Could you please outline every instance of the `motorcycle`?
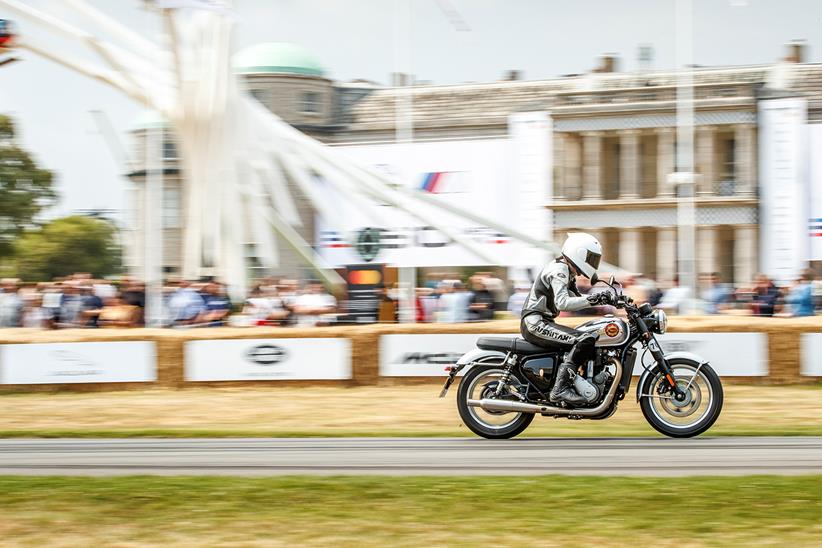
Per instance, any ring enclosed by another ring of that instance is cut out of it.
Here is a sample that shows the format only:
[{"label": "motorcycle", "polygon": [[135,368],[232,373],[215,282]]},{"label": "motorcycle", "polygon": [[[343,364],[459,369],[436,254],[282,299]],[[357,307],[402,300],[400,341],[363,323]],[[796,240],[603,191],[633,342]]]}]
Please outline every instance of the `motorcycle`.
[{"label": "motorcycle", "polygon": [[[459,413],[465,425],[477,435],[490,439],[508,439],[522,433],[537,415],[557,418],[603,420],[616,413],[618,403],[628,394],[638,352],[637,341],[643,351],[640,361],[643,370],[637,383],[636,397],[645,418],[654,429],[668,437],[683,438],[696,436],[708,430],[720,416],[724,396],[720,377],[704,358],[689,352],[664,353],[655,336],[667,330],[667,315],[647,303],[637,306],[623,291],[612,275],[607,282],[594,277],[592,284],[604,282],[613,293],[616,308],[625,310],[627,320],[611,315],[581,323],[576,329],[597,334],[598,339],[573,377],[574,388],[587,401],[574,407],[561,403],[551,403],[547,397],[566,349],[537,346],[517,337],[480,337],[477,342],[477,348],[466,353],[452,366],[445,368],[450,373],[439,396],[444,398],[460,371],[468,368],[459,385],[457,400]],[[645,364],[647,353],[653,358]]]}]

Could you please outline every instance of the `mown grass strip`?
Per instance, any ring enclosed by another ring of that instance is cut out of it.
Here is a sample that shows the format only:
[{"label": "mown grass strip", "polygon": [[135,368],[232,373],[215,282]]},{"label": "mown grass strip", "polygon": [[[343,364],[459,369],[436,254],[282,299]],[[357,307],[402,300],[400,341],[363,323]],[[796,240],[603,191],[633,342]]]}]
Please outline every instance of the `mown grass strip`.
[{"label": "mown grass strip", "polygon": [[291,477],[265,478],[179,477],[66,478],[62,477],[0,477],[0,533],[5,542],[25,544],[100,544],[159,543],[174,545],[213,545],[221,543],[280,545],[399,545],[414,546],[489,543],[493,545],[622,545],[639,542],[665,546],[751,544],[814,545],[822,538],[822,524],[819,520],[822,496],[822,476],[784,477],[760,476],[713,478],[615,478],[546,476],[532,477]]}]

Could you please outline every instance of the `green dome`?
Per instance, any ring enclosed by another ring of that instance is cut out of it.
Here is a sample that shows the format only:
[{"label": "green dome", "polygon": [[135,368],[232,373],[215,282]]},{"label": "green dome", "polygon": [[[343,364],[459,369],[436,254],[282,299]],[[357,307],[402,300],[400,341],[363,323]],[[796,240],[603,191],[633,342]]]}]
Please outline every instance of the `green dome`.
[{"label": "green dome", "polygon": [[169,121],[158,112],[153,110],[144,110],[135,118],[132,124],[132,130],[137,131],[151,129],[157,129],[169,127]]},{"label": "green dome", "polygon": [[242,74],[265,73],[287,73],[314,76],[323,76],[324,72],[317,58],[302,46],[290,43],[264,43],[243,49],[233,56],[232,63],[235,71]]}]

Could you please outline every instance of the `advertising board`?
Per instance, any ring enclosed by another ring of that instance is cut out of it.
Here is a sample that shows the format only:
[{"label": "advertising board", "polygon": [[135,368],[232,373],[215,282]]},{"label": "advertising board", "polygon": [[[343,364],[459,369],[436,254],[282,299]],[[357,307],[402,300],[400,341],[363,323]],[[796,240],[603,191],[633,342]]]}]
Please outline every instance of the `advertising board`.
[{"label": "advertising board", "polygon": [[[493,335],[469,334],[396,334],[380,336],[380,376],[412,377],[417,376],[426,377],[445,376],[444,366],[455,363],[460,356],[474,348],[478,338],[482,336],[516,336],[512,334]],[[683,351],[697,354],[705,358],[721,376],[767,376],[767,335],[763,333],[669,333],[658,338],[665,352]],[[633,373],[638,375],[643,371],[638,360]],[[646,363],[650,363],[650,353],[646,357]]]},{"label": "advertising board", "polygon": [[390,334],[380,336],[379,351],[380,361],[379,368],[381,376],[406,377],[431,377],[448,375],[444,369],[446,365],[454,364],[458,358],[475,347],[478,338],[484,336],[516,336],[512,334],[500,335],[476,334]]},{"label": "advertising board", "polygon": [[822,376],[822,333],[802,333],[801,338],[800,350],[801,356],[800,374],[804,376],[814,376],[818,377]]},{"label": "advertising board", "polygon": [[0,344],[0,384],[60,384],[149,382],[156,381],[156,343],[144,341],[121,341],[117,342],[90,342],[23,344]]},{"label": "advertising board", "polygon": [[334,380],[351,378],[351,341],[343,338],[301,338],[297,339],[272,338],[268,339],[233,339],[190,341],[185,343],[184,352],[185,381],[238,381],[291,380]]}]

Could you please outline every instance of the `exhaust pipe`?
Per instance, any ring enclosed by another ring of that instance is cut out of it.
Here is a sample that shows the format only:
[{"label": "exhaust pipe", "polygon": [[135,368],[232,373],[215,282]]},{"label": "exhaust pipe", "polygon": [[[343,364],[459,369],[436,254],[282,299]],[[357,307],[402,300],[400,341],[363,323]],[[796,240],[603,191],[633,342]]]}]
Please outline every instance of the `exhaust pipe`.
[{"label": "exhaust pipe", "polygon": [[471,399],[467,400],[467,406],[478,407],[490,411],[499,411],[520,412],[533,414],[554,415],[596,416],[601,414],[609,407],[615,396],[621,377],[623,367],[621,361],[615,358],[611,360],[616,365],[616,372],[610,388],[603,402],[594,408],[570,409],[548,405],[542,405],[506,400],[487,399],[477,400]]},{"label": "exhaust pipe", "polygon": [[504,411],[521,412],[533,414],[549,414],[564,410],[553,406],[543,405],[539,405],[521,402],[504,400],[486,399],[478,400],[470,399],[466,402],[469,406],[482,408],[489,411]]}]

